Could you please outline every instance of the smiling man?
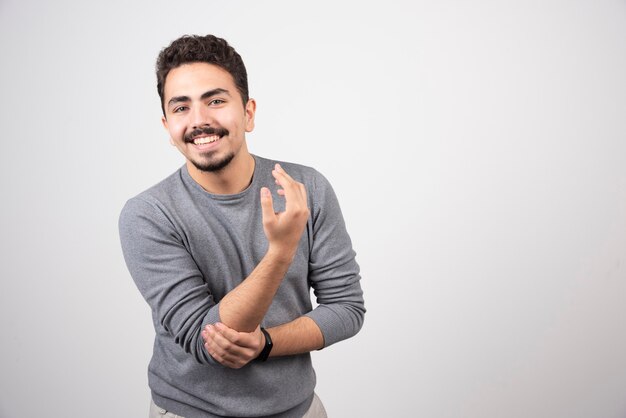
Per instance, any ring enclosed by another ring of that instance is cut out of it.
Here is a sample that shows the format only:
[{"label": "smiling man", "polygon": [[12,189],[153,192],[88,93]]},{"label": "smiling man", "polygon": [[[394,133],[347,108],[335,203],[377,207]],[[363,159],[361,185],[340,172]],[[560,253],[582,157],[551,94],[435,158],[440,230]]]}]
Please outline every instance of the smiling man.
[{"label": "smiling man", "polygon": [[[185,157],[185,165],[156,185],[128,201],[122,211],[119,224],[122,247],[126,263],[138,289],[151,307],[156,336],[148,374],[152,397],[150,417],[326,417],[325,409],[314,392],[315,377],[309,353],[355,335],[361,329],[365,312],[358,267],[335,194],[327,180],[313,168],[263,158],[249,153],[245,134],[253,130],[256,102],[248,96],[247,75],[242,59],[225,40],[209,35],[180,37],[161,52],[157,61],[157,86],[163,112],[162,122],[172,142]],[[313,309],[309,290],[313,289],[318,305]]]}]

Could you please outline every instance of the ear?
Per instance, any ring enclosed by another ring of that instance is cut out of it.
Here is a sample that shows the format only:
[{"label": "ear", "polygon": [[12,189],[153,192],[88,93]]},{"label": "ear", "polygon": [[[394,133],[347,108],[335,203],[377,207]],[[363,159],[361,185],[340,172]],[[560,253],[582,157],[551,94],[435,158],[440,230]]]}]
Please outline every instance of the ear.
[{"label": "ear", "polygon": [[[165,116],[162,116],[161,121],[163,126],[168,133],[169,135],[169,131],[168,122]],[[170,134],[169,136],[169,141],[171,145],[175,146],[175,144]]]},{"label": "ear", "polygon": [[250,98],[246,104],[245,109],[246,124],[245,127],[246,132],[250,132],[253,131],[255,124],[254,126],[254,121],[256,109],[256,102],[254,99]]}]

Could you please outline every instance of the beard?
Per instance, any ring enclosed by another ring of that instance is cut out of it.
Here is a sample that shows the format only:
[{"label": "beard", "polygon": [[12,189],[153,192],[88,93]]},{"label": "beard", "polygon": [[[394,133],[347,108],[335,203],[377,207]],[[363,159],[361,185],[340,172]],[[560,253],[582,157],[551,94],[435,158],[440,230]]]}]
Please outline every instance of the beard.
[{"label": "beard", "polygon": [[[226,167],[234,158],[235,154],[231,152],[219,159],[212,158],[213,151],[202,155],[204,161],[189,160],[199,170],[205,172],[214,172],[219,171]],[[193,143],[193,139],[203,134],[206,135],[217,135],[220,139],[229,134],[228,130],[219,126],[214,127],[210,126],[204,126],[204,127],[196,129],[184,136],[184,141],[187,143]]]},{"label": "beard", "polygon": [[193,165],[199,170],[205,172],[216,172],[221,170],[227,166],[233,159],[235,155],[232,151],[222,158],[218,159],[214,159],[210,158],[210,152],[207,156],[206,160],[202,161],[190,160]]}]

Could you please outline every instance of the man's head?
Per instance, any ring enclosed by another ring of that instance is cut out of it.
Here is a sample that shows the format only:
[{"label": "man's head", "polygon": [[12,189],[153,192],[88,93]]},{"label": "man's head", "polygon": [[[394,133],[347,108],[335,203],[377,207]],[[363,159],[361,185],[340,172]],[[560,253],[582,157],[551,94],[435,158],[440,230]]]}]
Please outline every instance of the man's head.
[{"label": "man's head", "polygon": [[197,63],[207,63],[221,67],[231,75],[242,99],[244,108],[249,98],[246,68],[239,54],[223,39],[210,35],[203,36],[187,35],[177,39],[161,51],[158,57],[156,66],[157,88],[161,101],[162,109],[165,116],[164,91],[166,78],[170,71],[184,64]]},{"label": "man's head", "polygon": [[245,141],[245,133],[253,131],[256,102],[248,96],[246,71],[240,56],[223,40],[210,35],[202,37],[198,36],[185,36],[178,39],[160,53],[157,62],[158,91],[161,98],[163,113],[162,122],[170,136],[170,141],[186,157],[189,169],[192,165],[199,172],[220,172],[234,161],[236,166],[246,160],[251,161]]}]

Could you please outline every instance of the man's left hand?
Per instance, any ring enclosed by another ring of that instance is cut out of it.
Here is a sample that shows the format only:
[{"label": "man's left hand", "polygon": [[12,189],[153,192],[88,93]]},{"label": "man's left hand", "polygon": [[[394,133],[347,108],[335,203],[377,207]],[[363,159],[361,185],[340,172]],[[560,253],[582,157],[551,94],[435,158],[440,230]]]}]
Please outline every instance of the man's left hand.
[{"label": "man's left hand", "polygon": [[216,361],[225,366],[230,368],[239,369],[258,357],[265,344],[265,337],[258,326],[252,333],[238,332],[221,323],[217,323],[213,325],[207,325],[201,333],[204,342],[204,346],[207,351]]}]

